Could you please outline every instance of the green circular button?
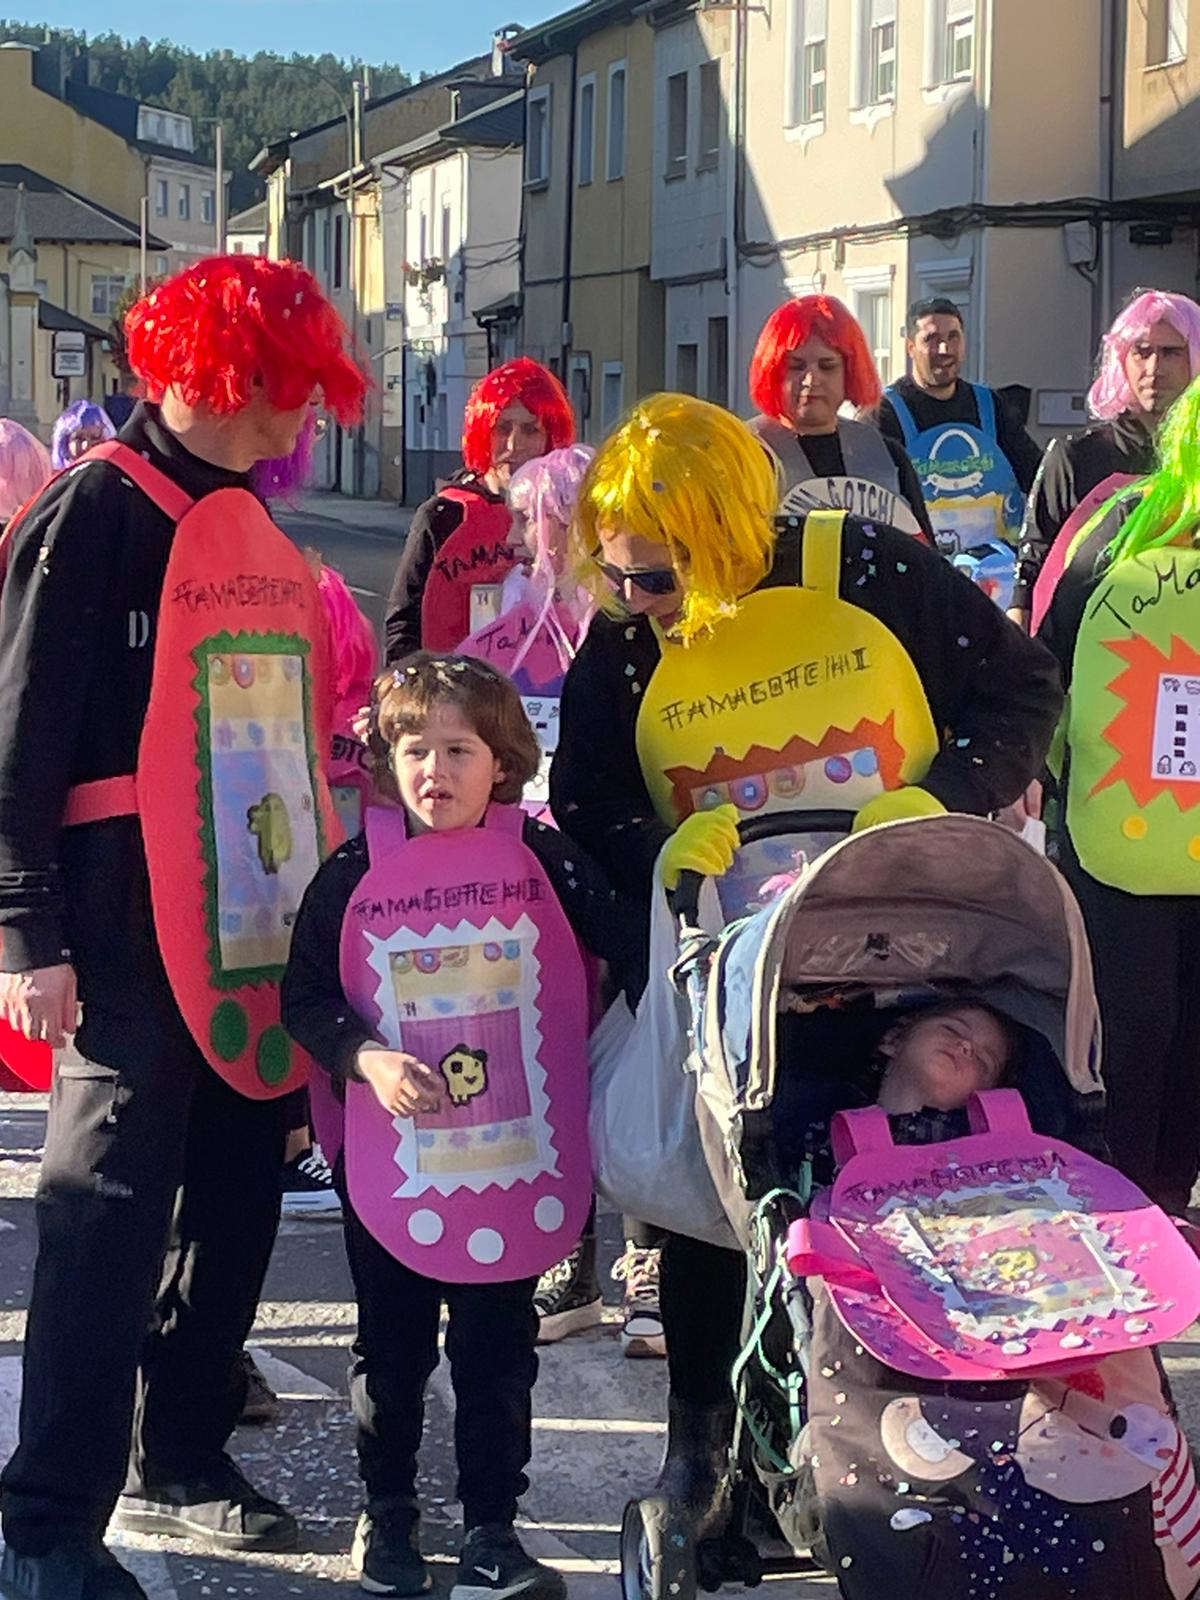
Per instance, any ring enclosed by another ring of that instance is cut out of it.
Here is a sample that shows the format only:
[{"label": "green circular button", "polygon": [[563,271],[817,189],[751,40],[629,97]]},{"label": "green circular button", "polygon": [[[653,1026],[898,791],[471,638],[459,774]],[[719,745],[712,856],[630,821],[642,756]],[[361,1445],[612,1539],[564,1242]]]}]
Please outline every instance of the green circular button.
[{"label": "green circular button", "polygon": [[282,1082],[287,1076],[292,1064],[292,1041],[282,1026],[275,1024],[268,1027],[259,1038],[256,1057],[258,1074],[264,1083],[273,1086]]},{"label": "green circular button", "polygon": [[214,1050],[221,1060],[231,1063],[237,1060],[246,1049],[249,1038],[249,1019],[243,1007],[234,1000],[225,999],[216,1006],[210,1020],[210,1041]]}]

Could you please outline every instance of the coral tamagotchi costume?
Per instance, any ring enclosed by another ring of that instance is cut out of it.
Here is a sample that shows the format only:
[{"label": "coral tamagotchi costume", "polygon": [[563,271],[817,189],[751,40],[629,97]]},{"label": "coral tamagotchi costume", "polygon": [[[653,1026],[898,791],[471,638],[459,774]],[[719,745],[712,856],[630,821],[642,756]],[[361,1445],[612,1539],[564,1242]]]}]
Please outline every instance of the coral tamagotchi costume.
[{"label": "coral tamagotchi costume", "polygon": [[331,734],[324,718],[327,644],[321,602],[306,560],[249,491],[225,488],[196,502],[137,453],[116,441],[91,451],[86,462],[111,461],[177,524],[162,591],[150,698],[135,774],[80,785],[69,793],[64,825],[81,825],[116,815],[139,815],[149,871],[155,930],[176,1002],[201,1052],[222,1077],[249,1098],[274,1098],[301,1083],[308,1063],[280,1025],[278,988],[287,961],[293,924],[305,888],[339,833],[323,771]]},{"label": "coral tamagotchi costume", "polygon": [[345,912],[341,946],[341,978],[346,997],[389,1048],[404,1050],[437,1071],[446,1093],[439,1111],[394,1118],[381,1108],[370,1087],[348,1084],[343,1131],[347,1179],[354,1211],[387,1251],[421,1275],[454,1283],[507,1281],[536,1276],[568,1254],[582,1233],[591,1200],[591,1165],[587,1140],[587,996],[583,955],[541,866],[520,836],[525,814],[518,807],[492,805],[479,829],[408,836],[405,813],[399,807],[369,806],[365,822],[370,865]]},{"label": "coral tamagotchi costume", "polygon": [[421,603],[421,647],[436,651],[455,651],[469,634],[495,619],[499,612],[503,582],[517,561],[519,552],[509,541],[511,516],[506,503],[483,500],[451,485],[441,491],[440,498],[463,504],[463,519],[438,552],[430,569]]}]

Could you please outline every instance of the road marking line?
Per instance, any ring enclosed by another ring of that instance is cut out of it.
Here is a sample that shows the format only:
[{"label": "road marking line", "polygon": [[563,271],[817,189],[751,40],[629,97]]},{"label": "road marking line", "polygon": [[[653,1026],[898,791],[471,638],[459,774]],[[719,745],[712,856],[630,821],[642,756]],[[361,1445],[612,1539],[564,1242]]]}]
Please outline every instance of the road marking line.
[{"label": "road marking line", "polygon": [[340,1397],[335,1389],[321,1380],[273,1354],[266,1348],[255,1346],[248,1350],[263,1376],[279,1399],[289,1401],[327,1400]]}]

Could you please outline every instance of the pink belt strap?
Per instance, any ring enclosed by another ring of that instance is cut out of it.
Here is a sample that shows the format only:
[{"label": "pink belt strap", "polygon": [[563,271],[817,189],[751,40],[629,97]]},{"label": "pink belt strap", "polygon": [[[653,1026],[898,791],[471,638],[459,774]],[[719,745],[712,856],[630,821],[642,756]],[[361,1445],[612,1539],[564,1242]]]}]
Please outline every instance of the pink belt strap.
[{"label": "pink belt strap", "polygon": [[135,775],[131,774],[77,785],[69,790],[62,825],[69,827],[90,823],[117,816],[139,814]]}]

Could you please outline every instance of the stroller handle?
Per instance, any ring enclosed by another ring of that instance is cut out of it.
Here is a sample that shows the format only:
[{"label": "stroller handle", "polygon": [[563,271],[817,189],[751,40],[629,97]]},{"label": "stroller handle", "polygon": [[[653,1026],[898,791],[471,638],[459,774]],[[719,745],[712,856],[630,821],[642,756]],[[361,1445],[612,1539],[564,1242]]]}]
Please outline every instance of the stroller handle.
[{"label": "stroller handle", "polygon": [[[738,825],[739,845],[743,847],[767,839],[802,833],[835,833],[846,835],[851,832],[857,813],[852,810],[829,809],[779,811],[740,819]],[[690,870],[684,870],[675,889],[668,892],[668,903],[673,914],[683,922],[694,924],[698,916],[698,903],[704,875]]]}]

